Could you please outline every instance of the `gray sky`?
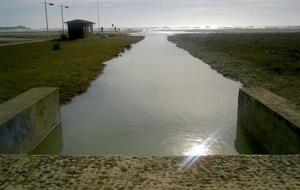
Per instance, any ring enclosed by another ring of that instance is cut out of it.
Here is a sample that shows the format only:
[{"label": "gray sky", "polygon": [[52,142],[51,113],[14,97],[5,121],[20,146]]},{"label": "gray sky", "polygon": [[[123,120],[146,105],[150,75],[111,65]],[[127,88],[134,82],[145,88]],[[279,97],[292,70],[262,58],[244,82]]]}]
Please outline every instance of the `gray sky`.
[{"label": "gray sky", "polygon": [[[300,25],[300,0],[100,0],[101,8],[101,25],[109,26],[113,23],[120,27],[143,26],[187,26],[191,27],[208,25],[213,26],[242,26],[253,25],[257,26],[268,25]],[[1,4],[0,9],[0,26],[5,26],[26,25],[35,28],[45,28],[45,16],[43,7],[40,3],[44,0],[0,0]],[[65,10],[65,16],[67,20],[79,18],[86,19],[97,22],[97,0],[48,0],[49,2],[58,3],[65,3],[71,7]],[[49,7],[49,22],[51,28],[60,27],[61,25],[60,9],[57,7]]]}]

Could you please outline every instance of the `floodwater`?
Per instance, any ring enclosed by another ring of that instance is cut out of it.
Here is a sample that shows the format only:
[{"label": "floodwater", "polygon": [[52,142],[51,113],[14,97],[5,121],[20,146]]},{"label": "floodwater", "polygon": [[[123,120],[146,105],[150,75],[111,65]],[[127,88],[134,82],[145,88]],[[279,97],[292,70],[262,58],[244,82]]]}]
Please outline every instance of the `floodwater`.
[{"label": "floodwater", "polygon": [[241,84],[226,78],[219,74],[202,61],[193,57],[186,51],[177,47],[167,40],[167,34],[159,33],[145,33],[146,38],[118,57],[106,62],[107,66],[104,71],[92,84],[86,93],[74,98],[71,103],[61,107],[62,121],[62,126],[56,129],[38,148],[35,153],[71,155],[105,155],[109,154],[118,155],[145,156],[203,155],[212,154],[237,154],[234,145],[236,133],[237,104],[238,100],[238,90]]}]

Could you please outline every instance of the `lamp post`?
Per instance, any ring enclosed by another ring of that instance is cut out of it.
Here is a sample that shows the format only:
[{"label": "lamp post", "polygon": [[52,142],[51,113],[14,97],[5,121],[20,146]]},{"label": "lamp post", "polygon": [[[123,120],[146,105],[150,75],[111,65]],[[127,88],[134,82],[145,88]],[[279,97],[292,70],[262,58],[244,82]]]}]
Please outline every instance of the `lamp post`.
[{"label": "lamp post", "polygon": [[47,5],[53,6],[54,4],[53,3],[49,3],[45,0],[43,1],[45,2],[41,4],[44,4],[45,9],[46,23],[47,37],[48,39],[49,37],[49,29],[48,20],[48,16]]},{"label": "lamp post", "polygon": [[99,35],[100,33],[100,5],[99,0],[97,0],[98,16],[98,23]]},{"label": "lamp post", "polygon": [[66,9],[70,7],[62,4],[60,5],[61,11],[62,23],[63,35],[64,33],[64,16],[63,9],[66,8]]}]

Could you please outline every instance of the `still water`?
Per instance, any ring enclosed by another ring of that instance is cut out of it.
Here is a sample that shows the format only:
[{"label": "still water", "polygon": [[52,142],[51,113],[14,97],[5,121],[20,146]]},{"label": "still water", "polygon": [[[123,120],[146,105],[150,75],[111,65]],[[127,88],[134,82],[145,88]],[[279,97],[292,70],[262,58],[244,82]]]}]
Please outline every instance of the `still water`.
[{"label": "still water", "polygon": [[241,84],[226,78],[219,74],[199,59],[194,58],[186,51],[178,48],[167,40],[167,34],[159,33],[145,33],[146,38],[118,57],[106,62],[107,66],[104,71],[92,84],[86,93],[74,98],[71,103],[61,108],[62,120],[62,126],[56,129],[34,153],[41,153],[71,155],[87,154],[98,155],[105,155],[109,154],[120,155],[149,156],[193,155],[220,154],[237,154],[234,145],[236,129],[238,90]]}]

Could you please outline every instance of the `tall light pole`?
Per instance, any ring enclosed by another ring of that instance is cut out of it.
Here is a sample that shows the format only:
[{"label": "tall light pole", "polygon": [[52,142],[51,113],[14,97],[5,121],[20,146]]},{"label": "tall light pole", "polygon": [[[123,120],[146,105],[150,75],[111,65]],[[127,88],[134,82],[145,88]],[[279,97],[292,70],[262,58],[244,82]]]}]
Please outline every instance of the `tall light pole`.
[{"label": "tall light pole", "polygon": [[49,37],[49,31],[48,18],[47,5],[53,6],[55,4],[51,3],[47,3],[47,2],[48,1],[44,0],[44,3],[41,4],[44,4],[45,9],[46,23],[47,37],[48,39]]},{"label": "tall light pole", "polygon": [[66,8],[66,9],[70,7],[62,4],[60,5],[61,11],[62,23],[62,27],[63,33],[64,35],[64,16],[63,9]]},{"label": "tall light pole", "polygon": [[100,33],[100,5],[99,0],[97,0],[98,16],[98,23],[99,35]]}]

